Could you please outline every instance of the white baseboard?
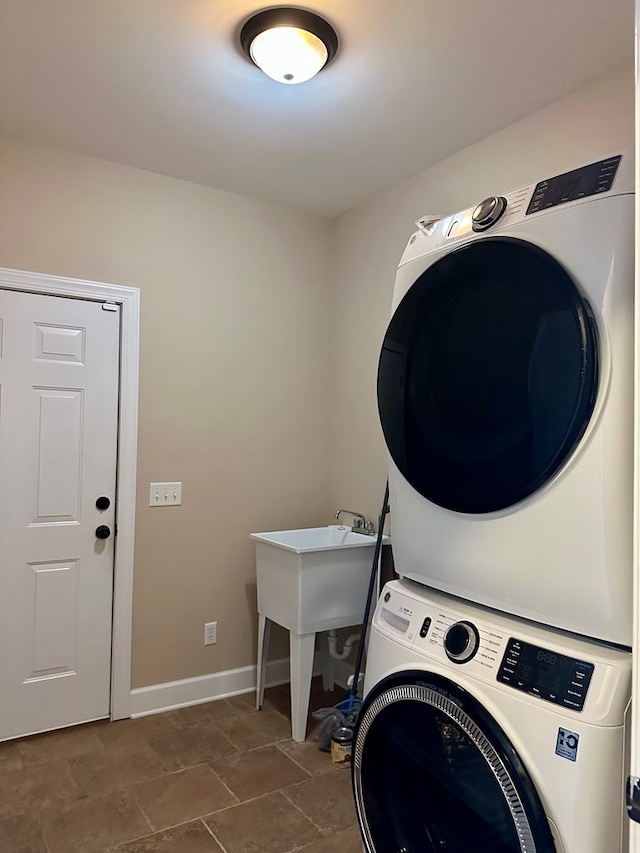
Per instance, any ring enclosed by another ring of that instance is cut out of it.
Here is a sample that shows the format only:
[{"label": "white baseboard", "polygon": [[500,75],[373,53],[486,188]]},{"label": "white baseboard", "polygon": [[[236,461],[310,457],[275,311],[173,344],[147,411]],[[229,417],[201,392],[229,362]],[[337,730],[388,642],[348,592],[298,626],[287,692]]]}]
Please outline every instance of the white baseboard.
[{"label": "white baseboard", "polygon": [[[231,670],[133,689],[131,693],[131,716],[136,717],[166,711],[250,692],[256,690],[256,666],[252,665]],[[272,686],[289,681],[289,658],[267,663],[266,686]]]},{"label": "white baseboard", "polygon": [[[170,682],[157,684],[131,690],[131,717],[140,717],[256,691],[256,666],[252,665],[227,671]],[[289,659],[287,658],[267,663],[266,683],[267,687],[289,682]],[[335,683],[346,689],[346,680],[354,668],[345,662],[335,660]],[[319,672],[317,665],[313,673]]]}]

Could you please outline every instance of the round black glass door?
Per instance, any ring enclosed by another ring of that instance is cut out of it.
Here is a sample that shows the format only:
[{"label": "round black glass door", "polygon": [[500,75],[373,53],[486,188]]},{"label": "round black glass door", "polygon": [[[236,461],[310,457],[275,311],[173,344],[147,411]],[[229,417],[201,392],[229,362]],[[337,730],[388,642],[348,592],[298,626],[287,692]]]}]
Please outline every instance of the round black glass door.
[{"label": "round black glass door", "polygon": [[548,254],[525,241],[505,238],[482,238],[438,260],[419,277],[397,307],[384,338],[378,370],[378,405],[384,436],[393,461],[410,484],[427,499],[444,508],[465,513],[489,513],[517,504],[547,482],[570,456],[583,435],[595,406],[598,382],[598,338],[592,311],[563,267]]},{"label": "round black glass door", "polygon": [[539,797],[511,742],[483,706],[456,684],[435,674],[413,672],[387,678],[367,697],[359,717],[352,760],[354,790],[360,826],[368,853],[512,853],[555,853],[555,846]]}]

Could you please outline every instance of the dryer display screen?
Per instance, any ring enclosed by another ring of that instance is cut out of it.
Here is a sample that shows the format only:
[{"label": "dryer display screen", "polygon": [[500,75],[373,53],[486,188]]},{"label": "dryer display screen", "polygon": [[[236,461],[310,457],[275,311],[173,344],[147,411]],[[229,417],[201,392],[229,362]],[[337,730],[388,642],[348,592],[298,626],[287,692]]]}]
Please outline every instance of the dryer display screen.
[{"label": "dryer display screen", "polygon": [[579,711],[583,709],[585,699],[594,668],[593,664],[569,657],[522,641],[515,638],[510,638],[497,677],[498,681],[530,694],[539,696],[553,703]]},{"label": "dryer display screen", "polygon": [[536,187],[525,215],[527,215],[568,202],[584,198],[610,190],[619,164],[621,160],[621,154],[540,182]]}]

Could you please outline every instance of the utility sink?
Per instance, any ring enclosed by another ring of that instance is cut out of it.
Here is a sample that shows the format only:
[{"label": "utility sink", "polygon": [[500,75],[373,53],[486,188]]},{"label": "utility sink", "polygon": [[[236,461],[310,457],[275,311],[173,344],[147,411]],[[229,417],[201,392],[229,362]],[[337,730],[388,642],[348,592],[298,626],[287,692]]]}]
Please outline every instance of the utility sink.
[{"label": "utility sink", "polygon": [[[362,624],[377,537],[356,533],[344,525],[327,526],[249,534],[255,542],[258,610],[258,644],[256,706],[260,709],[263,703],[271,623],[275,622],[289,630],[290,644],[291,709],[293,741],[303,741],[305,737],[316,633]],[[324,689],[331,689],[333,684],[333,661],[328,654],[328,645],[325,641],[321,646]],[[390,544],[390,537],[385,536],[382,544]]]},{"label": "utility sink", "polygon": [[[261,533],[252,533],[251,538],[299,554],[317,551],[326,551],[347,548],[367,548],[375,545],[376,537],[354,532],[349,527],[342,525],[333,525],[324,527],[307,528]],[[384,535],[382,543],[387,544],[390,537]]]},{"label": "utility sink", "polygon": [[[256,543],[258,611],[299,635],[334,628],[361,624],[372,566],[376,537],[352,532],[349,527],[333,525],[327,527],[307,528],[251,534]],[[385,536],[382,544],[388,544],[391,537]]]}]

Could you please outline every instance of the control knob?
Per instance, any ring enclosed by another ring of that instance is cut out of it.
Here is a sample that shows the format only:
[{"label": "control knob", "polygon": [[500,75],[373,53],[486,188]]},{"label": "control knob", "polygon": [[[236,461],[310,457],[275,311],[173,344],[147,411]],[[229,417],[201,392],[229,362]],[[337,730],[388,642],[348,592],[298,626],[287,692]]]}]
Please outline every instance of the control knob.
[{"label": "control knob", "polygon": [[473,658],[478,649],[479,643],[479,634],[477,628],[471,622],[465,621],[459,621],[450,626],[445,635],[444,640],[444,646],[447,656],[452,662],[460,664],[465,663]]},{"label": "control knob", "polygon": [[496,223],[503,215],[507,207],[507,200],[502,196],[493,196],[485,199],[477,205],[472,214],[472,228],[474,232],[481,232],[486,230]]}]

